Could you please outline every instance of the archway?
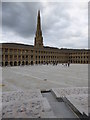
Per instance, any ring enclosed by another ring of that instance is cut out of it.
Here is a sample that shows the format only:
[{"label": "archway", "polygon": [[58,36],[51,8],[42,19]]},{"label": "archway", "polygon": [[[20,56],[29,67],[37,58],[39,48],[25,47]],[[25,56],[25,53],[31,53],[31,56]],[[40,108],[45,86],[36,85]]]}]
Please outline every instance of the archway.
[{"label": "archway", "polygon": [[33,61],[31,61],[31,65],[33,65]]},{"label": "archway", "polygon": [[80,63],[79,59],[78,62],[79,63]]},{"label": "archway", "polygon": [[43,64],[43,61],[41,61],[41,64]]},{"label": "archway", "polygon": [[40,65],[40,60],[39,63]]},{"label": "archway", "polygon": [[13,62],[10,62],[10,66],[13,66]]},{"label": "archway", "polygon": [[82,61],[81,59],[81,63],[82,65]]},{"label": "archway", "polygon": [[28,61],[26,61],[26,65],[28,65]]},{"label": "archway", "polygon": [[23,60],[22,65],[24,65],[24,61]]},{"label": "archway", "polygon": [[6,66],[8,66],[8,62],[6,60],[5,65]]},{"label": "archway", "polygon": [[18,64],[20,67],[21,62],[19,60]]},{"label": "archway", "polygon": [[37,60],[36,63],[37,65]]},{"label": "archway", "polygon": [[17,62],[15,60],[14,65],[15,66],[17,66]]},{"label": "archway", "polygon": [[1,65],[2,66],[5,64],[2,62]]}]

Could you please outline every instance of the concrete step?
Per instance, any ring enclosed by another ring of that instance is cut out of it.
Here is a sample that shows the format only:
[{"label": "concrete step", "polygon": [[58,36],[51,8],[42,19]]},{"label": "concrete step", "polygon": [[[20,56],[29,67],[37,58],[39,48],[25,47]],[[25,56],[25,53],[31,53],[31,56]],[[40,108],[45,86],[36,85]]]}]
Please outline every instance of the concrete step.
[{"label": "concrete step", "polygon": [[64,102],[49,102],[50,105],[54,113],[57,118],[77,118],[75,114],[73,113],[74,112],[69,109],[71,108],[68,108]]},{"label": "concrete step", "polygon": [[48,101],[51,107],[52,111],[53,111],[55,116],[58,118],[77,118],[77,117],[71,109],[63,102],[58,102],[54,95],[50,92],[46,92],[48,93],[42,93],[42,96],[46,98],[47,98]]}]

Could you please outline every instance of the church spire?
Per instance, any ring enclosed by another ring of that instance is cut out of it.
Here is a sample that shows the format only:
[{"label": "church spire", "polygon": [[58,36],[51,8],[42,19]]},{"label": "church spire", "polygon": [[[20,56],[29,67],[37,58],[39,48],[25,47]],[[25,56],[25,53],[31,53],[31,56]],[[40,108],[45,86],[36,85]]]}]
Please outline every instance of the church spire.
[{"label": "church spire", "polygon": [[41,27],[40,14],[40,10],[38,10],[38,14],[37,23],[37,30],[41,31]]},{"label": "church spire", "polygon": [[43,47],[43,39],[42,35],[41,26],[40,14],[40,10],[38,10],[37,23],[37,28],[36,33],[34,46],[37,47],[35,46],[39,47]]}]

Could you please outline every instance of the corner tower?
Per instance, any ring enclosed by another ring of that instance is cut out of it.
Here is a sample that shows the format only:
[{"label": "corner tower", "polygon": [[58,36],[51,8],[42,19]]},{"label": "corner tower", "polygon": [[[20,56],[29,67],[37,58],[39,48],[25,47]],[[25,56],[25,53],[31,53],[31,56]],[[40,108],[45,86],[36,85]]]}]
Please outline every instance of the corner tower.
[{"label": "corner tower", "polygon": [[35,39],[34,43],[34,47],[43,47],[43,39],[42,35],[41,26],[40,14],[40,10],[38,10],[37,23],[37,27]]}]

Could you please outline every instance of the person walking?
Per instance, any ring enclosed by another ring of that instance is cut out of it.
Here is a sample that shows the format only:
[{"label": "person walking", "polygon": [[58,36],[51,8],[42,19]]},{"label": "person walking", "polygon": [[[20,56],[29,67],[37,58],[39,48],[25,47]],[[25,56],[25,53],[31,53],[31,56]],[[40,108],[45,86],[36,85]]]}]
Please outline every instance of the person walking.
[{"label": "person walking", "polygon": [[68,62],[68,68],[70,66],[70,62]]}]

